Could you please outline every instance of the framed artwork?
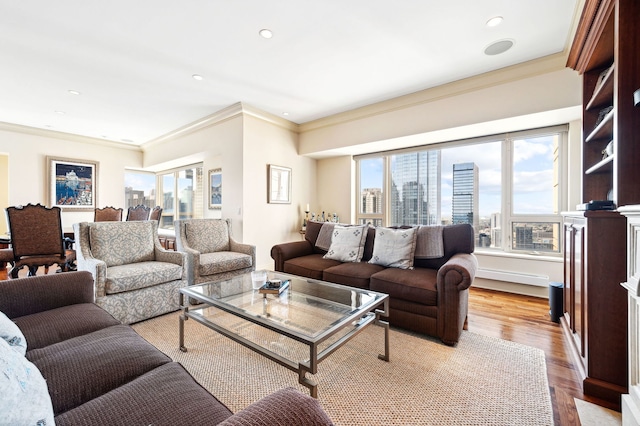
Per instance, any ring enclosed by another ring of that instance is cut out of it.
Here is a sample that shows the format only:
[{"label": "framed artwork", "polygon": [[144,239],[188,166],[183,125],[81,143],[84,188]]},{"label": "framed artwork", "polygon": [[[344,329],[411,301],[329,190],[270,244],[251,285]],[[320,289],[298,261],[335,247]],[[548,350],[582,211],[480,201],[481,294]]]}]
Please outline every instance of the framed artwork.
[{"label": "framed artwork", "polygon": [[209,209],[222,209],[222,169],[220,168],[209,170]]},{"label": "framed artwork", "polygon": [[99,163],[94,161],[51,157],[47,156],[48,178],[48,191],[49,205],[59,207],[63,210],[86,211],[93,211],[97,205],[98,167]]},{"label": "framed artwork", "polygon": [[268,203],[291,204],[291,168],[272,165],[268,165]]}]

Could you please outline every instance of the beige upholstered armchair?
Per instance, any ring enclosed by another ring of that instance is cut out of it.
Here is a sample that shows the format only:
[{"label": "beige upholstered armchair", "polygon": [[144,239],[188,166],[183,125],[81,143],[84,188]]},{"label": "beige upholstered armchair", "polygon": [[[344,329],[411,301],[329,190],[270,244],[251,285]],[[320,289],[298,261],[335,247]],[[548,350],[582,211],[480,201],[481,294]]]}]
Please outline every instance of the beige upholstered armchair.
[{"label": "beige upholstered armchair", "polygon": [[159,243],[157,232],[157,221],[125,221],[123,222],[86,222],[74,224],[78,269],[89,271],[93,274],[95,285],[95,302],[121,322],[126,324],[133,323],[179,309],[179,288],[187,286],[187,254],[165,250]]},{"label": "beige upholstered armchair", "polygon": [[176,220],[174,223],[176,231],[176,250],[187,253],[189,257],[188,279],[190,285],[211,281],[217,281],[255,270],[256,251],[255,246],[236,242],[232,236],[230,219],[190,219],[188,220]]}]

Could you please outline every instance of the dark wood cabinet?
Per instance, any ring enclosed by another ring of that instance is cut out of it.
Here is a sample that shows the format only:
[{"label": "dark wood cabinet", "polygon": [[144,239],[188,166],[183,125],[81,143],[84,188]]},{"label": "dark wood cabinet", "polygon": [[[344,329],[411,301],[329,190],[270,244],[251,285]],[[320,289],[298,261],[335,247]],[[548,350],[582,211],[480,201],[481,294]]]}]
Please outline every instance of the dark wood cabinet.
[{"label": "dark wood cabinet", "polygon": [[627,295],[620,283],[626,280],[626,218],[616,212],[602,211],[564,213],[565,245],[564,315],[561,322],[565,332],[570,338],[582,379],[584,393],[619,404],[621,394],[626,393],[627,385]]},{"label": "dark wood cabinet", "polygon": [[[571,48],[567,64],[583,76],[582,159],[582,203],[594,200],[611,200],[618,206],[640,203],[640,109],[633,106],[633,92],[640,87],[640,11],[640,0],[587,0]],[[563,328],[572,341],[583,379],[583,390],[585,394],[620,403],[620,394],[626,392],[628,382],[627,351],[627,299],[619,284],[626,280],[626,219],[615,211],[570,212],[564,215],[565,280]]]}]

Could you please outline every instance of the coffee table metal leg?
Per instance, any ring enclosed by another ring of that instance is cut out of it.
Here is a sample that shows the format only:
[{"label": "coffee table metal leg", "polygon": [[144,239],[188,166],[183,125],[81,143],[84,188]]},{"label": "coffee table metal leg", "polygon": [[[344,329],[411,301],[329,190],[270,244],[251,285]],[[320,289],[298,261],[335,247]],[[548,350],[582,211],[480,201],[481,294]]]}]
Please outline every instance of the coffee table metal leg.
[{"label": "coffee table metal leg", "polygon": [[385,355],[379,354],[378,357],[380,359],[386,361],[390,361],[389,350],[389,325],[388,321],[384,321],[380,319],[381,316],[388,317],[389,311],[389,304],[388,297],[384,302],[384,310],[376,309],[375,314],[376,316],[375,323],[380,326],[384,327],[385,341]]},{"label": "coffee table metal leg", "polygon": [[304,366],[300,364],[298,369],[299,375],[299,383],[308,388],[312,397],[317,399],[317,383],[310,379],[306,377],[307,370]]},{"label": "coffee table metal leg", "polygon": [[184,323],[187,318],[186,315],[188,308],[187,306],[184,306],[184,295],[180,292],[179,299],[179,303],[183,311],[179,318],[179,349],[183,352],[187,352],[187,348],[184,344]]}]

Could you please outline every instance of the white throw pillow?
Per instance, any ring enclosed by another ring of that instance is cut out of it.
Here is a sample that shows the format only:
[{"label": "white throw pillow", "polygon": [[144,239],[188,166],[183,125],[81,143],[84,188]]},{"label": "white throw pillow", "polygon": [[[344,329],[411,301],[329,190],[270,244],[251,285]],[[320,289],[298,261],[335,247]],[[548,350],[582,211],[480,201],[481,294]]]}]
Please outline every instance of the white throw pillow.
[{"label": "white throw pillow", "polygon": [[376,264],[388,267],[394,267],[402,269],[412,269],[413,265],[416,237],[416,228],[400,229],[395,229],[379,227],[376,230],[372,257],[369,263]]},{"label": "white throw pillow", "polygon": [[328,251],[323,257],[328,259],[337,260],[343,262],[358,262],[362,259],[367,232],[367,225],[349,226],[341,226],[337,225],[333,227],[331,243]]},{"label": "white throw pillow", "polygon": [[17,325],[2,312],[0,312],[0,338],[6,341],[9,346],[24,356],[26,354],[27,344],[25,337]]},{"label": "white throw pillow", "polygon": [[4,339],[0,339],[0,396],[0,416],[3,424],[14,425],[22,425],[47,426],[55,424],[52,404],[45,380],[37,367],[9,346]]}]

